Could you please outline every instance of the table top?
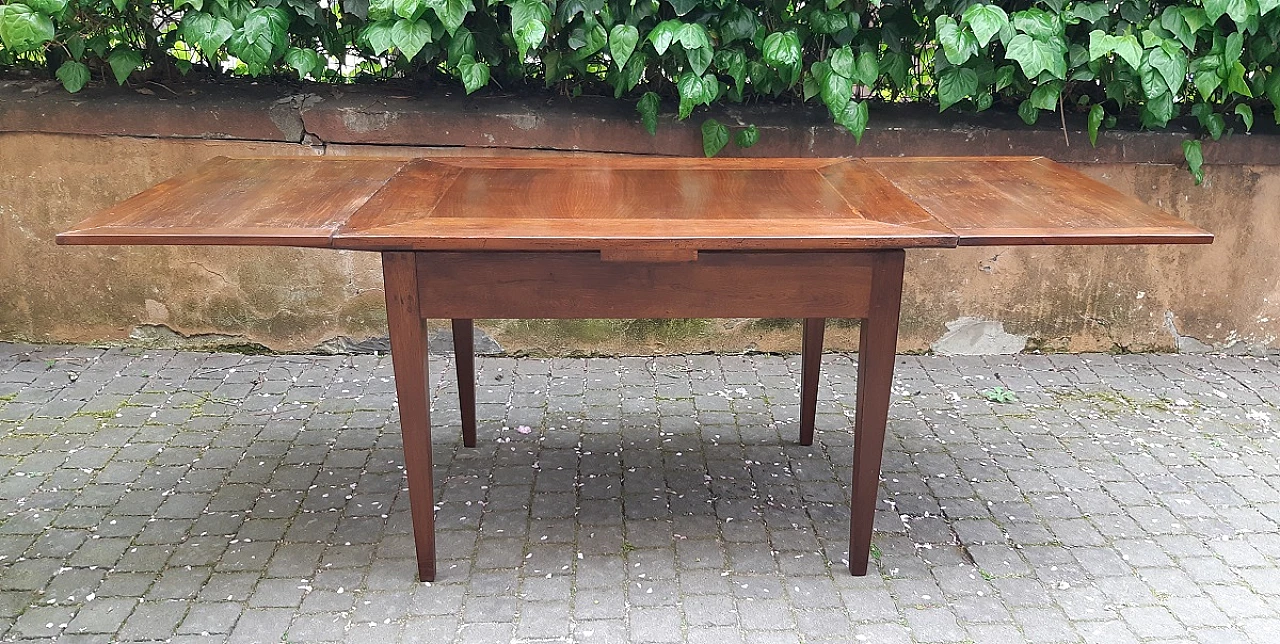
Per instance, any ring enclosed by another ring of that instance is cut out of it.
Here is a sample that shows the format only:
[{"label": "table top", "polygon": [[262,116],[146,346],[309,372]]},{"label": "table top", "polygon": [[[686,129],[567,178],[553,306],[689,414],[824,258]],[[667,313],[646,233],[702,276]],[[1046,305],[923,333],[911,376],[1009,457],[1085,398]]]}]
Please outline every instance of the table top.
[{"label": "table top", "polygon": [[1213,235],[1049,159],[1027,158],[704,159],[612,156],[608,157],[265,158],[257,159],[214,159],[189,173],[170,179],[88,219],[56,237],[60,244],[191,244],[305,246],[371,250],[647,251],[698,250],[850,250],[968,245],[1210,243]]}]

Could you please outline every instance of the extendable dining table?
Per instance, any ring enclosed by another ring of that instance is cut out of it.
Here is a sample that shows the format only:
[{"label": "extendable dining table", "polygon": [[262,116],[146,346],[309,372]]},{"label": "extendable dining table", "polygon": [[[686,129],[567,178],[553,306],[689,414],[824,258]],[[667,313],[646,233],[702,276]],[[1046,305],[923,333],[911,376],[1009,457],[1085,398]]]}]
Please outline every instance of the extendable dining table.
[{"label": "extendable dining table", "polygon": [[861,318],[851,490],[849,569],[854,576],[867,573],[895,355],[906,249],[1002,245],[1211,243],[1212,234],[1046,158],[703,159],[636,157],[447,157],[406,159],[297,157],[215,160],[153,187],[56,236],[59,244],[295,246],[380,252],[419,578],[432,581],[436,575],[426,319],[450,319],[454,336],[464,446],[476,446],[476,430],[472,320],[506,318],[601,318],[770,317],[803,319],[799,443],[812,444],[825,318]]}]

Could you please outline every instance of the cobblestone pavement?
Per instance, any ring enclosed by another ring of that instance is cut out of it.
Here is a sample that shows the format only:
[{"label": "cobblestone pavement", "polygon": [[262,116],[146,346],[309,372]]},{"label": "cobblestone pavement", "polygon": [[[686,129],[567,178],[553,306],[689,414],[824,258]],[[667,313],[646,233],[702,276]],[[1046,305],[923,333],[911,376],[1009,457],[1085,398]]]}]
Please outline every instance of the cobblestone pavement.
[{"label": "cobblestone pavement", "polygon": [[[479,359],[480,448],[462,449],[451,362],[433,362],[440,580],[416,584],[390,359],[385,356],[256,356],[0,344],[0,640],[231,642],[740,642],[1279,642],[1280,634],[1280,468],[1277,440],[1280,370],[1277,360],[1193,356],[903,357],[899,358],[871,576],[852,579],[844,570],[855,356],[826,355],[816,444],[796,445],[799,362],[796,357],[707,355],[610,359]],[[1016,392],[1016,402],[993,402],[1003,391]]]}]

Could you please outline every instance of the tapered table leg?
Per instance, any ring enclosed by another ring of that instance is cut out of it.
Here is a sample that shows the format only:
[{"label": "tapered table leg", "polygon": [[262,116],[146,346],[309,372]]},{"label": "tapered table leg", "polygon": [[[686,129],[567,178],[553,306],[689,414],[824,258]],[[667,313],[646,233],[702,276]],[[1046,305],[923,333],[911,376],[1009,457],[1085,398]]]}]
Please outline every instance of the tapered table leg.
[{"label": "tapered table leg", "polygon": [[473,321],[469,319],[453,319],[452,324],[452,332],[456,363],[456,368],[464,447],[476,447],[476,440],[475,374],[474,363],[474,334]]},{"label": "tapered table leg", "polygon": [[879,252],[873,267],[869,311],[860,332],[851,505],[849,567],[852,576],[862,576],[867,573],[885,434],[889,408],[901,300],[904,252],[900,250]]},{"label": "tapered table leg", "polygon": [[415,257],[413,252],[383,252],[382,257],[389,330],[402,433],[404,457],[419,575],[421,581],[433,581],[436,575],[433,490],[429,403],[427,334],[421,312]]},{"label": "tapered table leg", "polygon": [[821,369],[821,362],[825,324],[825,318],[806,318],[803,325],[802,346],[802,372],[800,410],[800,444],[806,446],[812,445],[814,435],[816,412],[817,392]]}]

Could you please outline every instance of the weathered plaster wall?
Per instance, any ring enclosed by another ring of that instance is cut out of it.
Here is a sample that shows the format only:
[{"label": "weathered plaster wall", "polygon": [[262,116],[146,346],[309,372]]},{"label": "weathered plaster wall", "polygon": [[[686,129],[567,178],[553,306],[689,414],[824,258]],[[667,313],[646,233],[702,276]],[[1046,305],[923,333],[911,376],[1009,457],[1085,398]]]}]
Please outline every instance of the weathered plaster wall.
[{"label": "weathered plaster wall", "polygon": [[[515,150],[697,154],[697,126],[664,123],[657,138],[648,137],[615,105],[581,101],[554,105],[499,99],[487,102],[449,98],[414,101],[389,95],[336,91],[290,96],[260,88],[209,93],[197,87],[168,100],[119,92],[76,97],[0,83],[0,338],[45,341],[182,341],[261,344],[276,350],[304,350],[385,335],[379,262],[375,254],[316,250],[191,247],[56,247],[52,236],[83,217],[214,156],[506,153]],[[1208,229],[1218,236],[1214,246],[960,249],[910,252],[900,351],[1003,351],[1021,345],[1054,350],[1218,350],[1263,352],[1280,347],[1280,293],[1280,136],[1238,136],[1224,145],[1206,146],[1208,180],[1197,188],[1177,162],[1179,134],[1113,132],[1092,149],[1078,130],[1067,147],[1061,130],[1007,130],[985,121],[943,125],[913,113],[880,117],[860,147],[827,125],[821,116],[759,110],[718,114],[726,122],[758,122],[765,133],[752,155],[1045,154]],[[798,327],[782,320],[657,323],[567,322],[492,322],[482,325],[508,350],[637,352],[798,348]],[[844,349],[857,346],[853,327],[833,323],[827,345]]]}]

